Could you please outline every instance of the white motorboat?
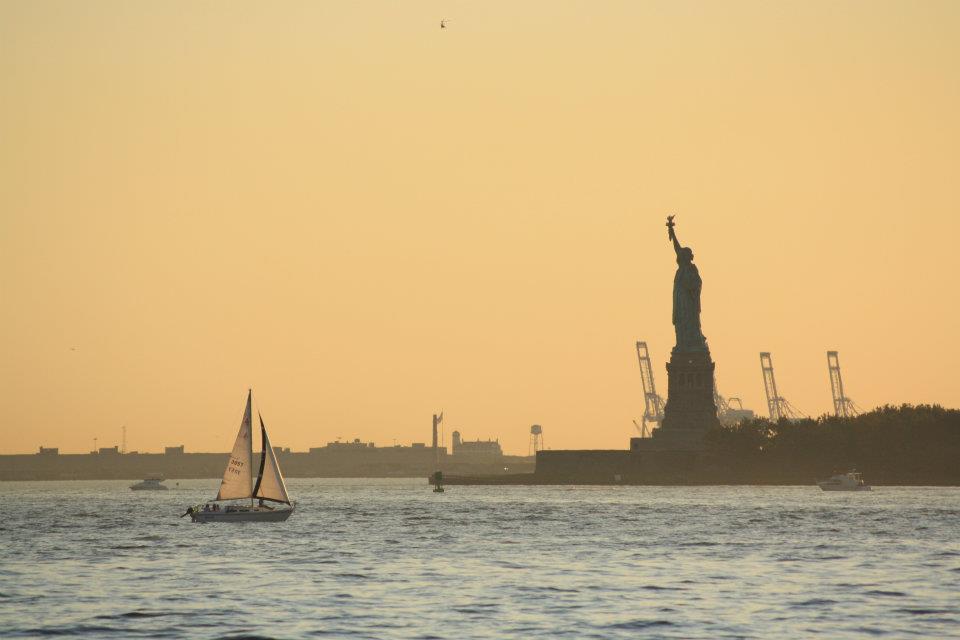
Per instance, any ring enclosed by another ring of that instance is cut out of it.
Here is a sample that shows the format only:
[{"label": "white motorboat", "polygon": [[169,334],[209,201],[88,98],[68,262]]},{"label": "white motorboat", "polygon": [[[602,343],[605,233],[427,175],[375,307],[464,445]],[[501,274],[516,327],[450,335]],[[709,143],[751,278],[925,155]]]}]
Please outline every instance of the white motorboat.
[{"label": "white motorboat", "polygon": [[[228,462],[217,497],[209,503],[188,508],[184,515],[190,515],[193,522],[268,522],[285,521],[294,511],[295,505],[290,501],[275,453],[271,445],[261,416],[259,416],[261,427],[261,452],[259,468],[255,483],[252,470],[253,456],[252,433],[252,392],[248,392],[248,397],[240,429]],[[235,503],[219,504],[223,501],[248,500],[249,504]],[[277,503],[290,508],[268,506],[267,502]]]},{"label": "white motorboat", "polygon": [[129,487],[132,490],[137,491],[152,490],[150,491],[163,490],[168,490],[169,488],[161,483],[165,480],[162,478],[147,478]]},{"label": "white motorboat", "polygon": [[846,473],[834,475],[827,480],[817,481],[817,483],[823,491],[867,491],[871,490],[871,486],[864,483],[861,473],[854,471]]}]

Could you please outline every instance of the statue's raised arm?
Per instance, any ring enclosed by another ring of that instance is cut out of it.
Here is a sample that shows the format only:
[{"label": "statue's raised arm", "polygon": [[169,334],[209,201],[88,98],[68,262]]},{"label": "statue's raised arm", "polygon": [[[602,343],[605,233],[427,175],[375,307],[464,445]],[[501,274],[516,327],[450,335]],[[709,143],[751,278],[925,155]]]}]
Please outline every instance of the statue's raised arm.
[{"label": "statue's raised arm", "polygon": [[674,215],[668,215],[667,218],[668,236],[670,240],[672,240],[676,254],[679,257],[681,249],[681,245],[678,241],[675,231],[675,224],[673,221]]}]

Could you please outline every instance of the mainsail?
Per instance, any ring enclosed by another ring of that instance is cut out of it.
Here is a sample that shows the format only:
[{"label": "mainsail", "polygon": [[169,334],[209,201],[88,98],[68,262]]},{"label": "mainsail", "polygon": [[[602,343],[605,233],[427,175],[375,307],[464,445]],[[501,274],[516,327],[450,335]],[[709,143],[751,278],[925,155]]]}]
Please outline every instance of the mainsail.
[{"label": "mainsail", "polygon": [[242,499],[251,497],[252,475],[252,460],[253,456],[252,445],[252,392],[248,390],[248,397],[242,421],[216,500]]},{"label": "mainsail", "polygon": [[260,419],[262,438],[262,451],[261,466],[256,485],[253,492],[255,498],[290,504],[284,481],[273,449],[271,445],[261,416],[257,415]]}]

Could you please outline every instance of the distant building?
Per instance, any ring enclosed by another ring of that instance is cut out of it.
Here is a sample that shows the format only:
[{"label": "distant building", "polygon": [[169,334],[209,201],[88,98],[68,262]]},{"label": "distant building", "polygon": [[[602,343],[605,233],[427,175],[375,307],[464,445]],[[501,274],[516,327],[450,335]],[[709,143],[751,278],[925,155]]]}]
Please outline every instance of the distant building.
[{"label": "distant building", "polygon": [[359,438],[352,441],[329,442],[326,446],[310,448],[308,454],[291,453],[284,463],[285,472],[289,469],[288,475],[293,475],[294,461],[302,458],[303,464],[313,468],[323,468],[325,473],[337,477],[403,477],[411,474],[424,476],[436,470],[438,460],[443,460],[448,456],[445,448],[433,449],[422,443],[414,443],[408,446],[398,444],[378,447],[372,442],[362,442]]},{"label": "distant building", "polygon": [[498,459],[503,457],[503,452],[498,440],[490,440],[484,441],[480,440],[470,441],[465,441],[461,439],[461,435],[459,431],[452,432],[452,455],[454,458],[475,460],[489,460]]},{"label": "distant building", "polygon": [[120,453],[118,445],[113,447],[100,447],[98,451],[99,455],[119,455]]},{"label": "distant building", "polygon": [[55,447],[42,447],[42,445],[39,449],[38,455],[47,455],[54,456],[59,455],[59,449]]},{"label": "distant building", "polygon": [[291,449],[288,447],[277,446],[273,446],[274,453],[277,455],[282,454],[287,454],[291,453]]},{"label": "distant building", "polygon": [[365,443],[358,438],[350,442],[342,442],[338,441],[334,442],[329,442],[323,447],[314,447],[309,449],[309,453],[319,453],[337,450],[338,451],[348,450],[371,449],[375,448],[375,444],[373,442]]},{"label": "distant building", "polygon": [[181,455],[185,453],[185,449],[184,445],[178,445],[180,446],[166,447],[164,451],[165,455]]}]

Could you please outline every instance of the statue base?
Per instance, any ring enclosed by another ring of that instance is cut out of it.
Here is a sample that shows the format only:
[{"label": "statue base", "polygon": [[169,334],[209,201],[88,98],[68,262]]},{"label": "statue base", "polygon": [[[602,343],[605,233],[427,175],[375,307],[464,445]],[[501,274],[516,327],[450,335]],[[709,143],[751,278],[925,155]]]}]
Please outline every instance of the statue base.
[{"label": "statue base", "polygon": [[668,396],[661,425],[653,433],[653,448],[661,450],[699,450],[705,447],[704,436],[708,430],[720,427],[714,397],[714,364],[708,351],[696,352],[674,352],[666,366],[668,374]]}]

